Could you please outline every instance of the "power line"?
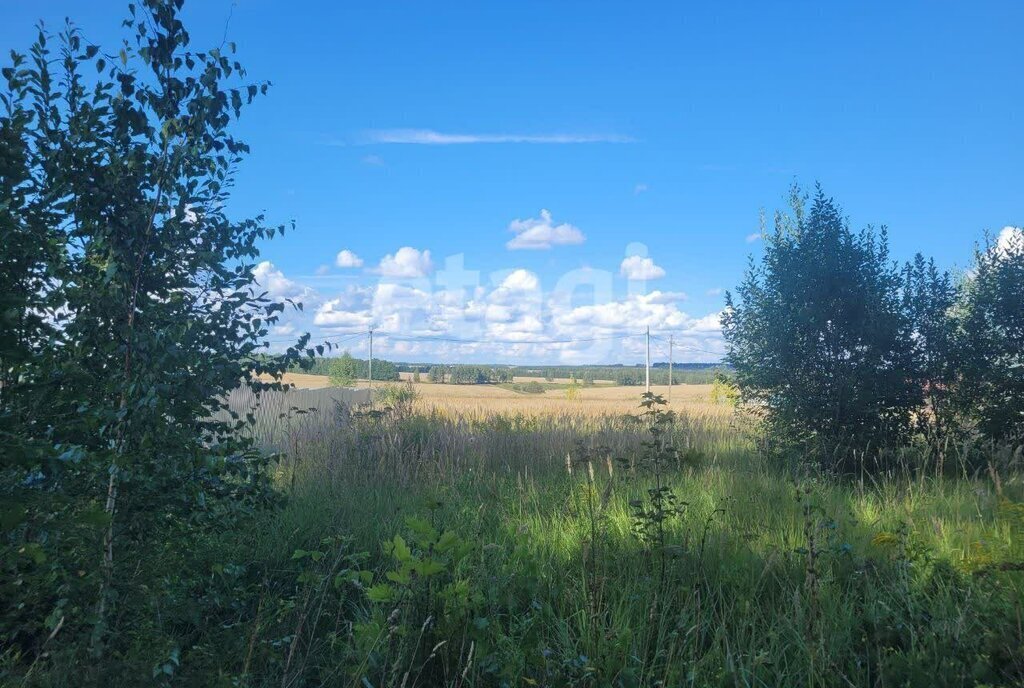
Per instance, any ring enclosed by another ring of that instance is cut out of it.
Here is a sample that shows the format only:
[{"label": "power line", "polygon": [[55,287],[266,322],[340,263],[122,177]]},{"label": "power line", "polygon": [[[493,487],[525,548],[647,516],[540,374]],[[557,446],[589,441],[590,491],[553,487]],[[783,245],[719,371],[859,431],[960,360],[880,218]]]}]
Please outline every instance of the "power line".
[{"label": "power line", "polygon": [[[364,336],[368,331],[362,331],[357,333],[351,334],[334,340],[328,339],[323,340],[320,344],[330,344],[335,346],[343,342],[349,341]],[[294,338],[279,338],[277,339],[266,339],[265,342],[270,344],[293,343],[297,340]],[[311,340],[307,343],[307,347],[317,345]]]},{"label": "power line", "polygon": [[[720,351],[714,351],[702,348],[695,345],[689,344],[675,340],[673,344],[676,347],[713,355],[720,356],[724,353]],[[651,335],[652,339],[656,339],[667,344],[671,343],[666,339],[659,336]]]}]

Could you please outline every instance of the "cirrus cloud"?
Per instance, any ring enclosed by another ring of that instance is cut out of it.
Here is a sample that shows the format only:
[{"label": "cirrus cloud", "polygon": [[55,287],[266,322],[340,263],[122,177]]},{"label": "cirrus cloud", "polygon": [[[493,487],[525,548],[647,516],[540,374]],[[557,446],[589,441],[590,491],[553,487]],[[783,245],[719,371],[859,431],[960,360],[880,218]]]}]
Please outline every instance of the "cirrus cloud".
[{"label": "cirrus cloud", "polygon": [[365,131],[356,141],[362,144],[406,144],[429,145],[502,144],[514,143],[547,144],[627,143],[632,142],[633,138],[612,134],[575,134],[571,133],[539,134],[501,133],[494,134],[480,133],[447,133],[429,129],[405,128],[407,129],[381,129]]}]

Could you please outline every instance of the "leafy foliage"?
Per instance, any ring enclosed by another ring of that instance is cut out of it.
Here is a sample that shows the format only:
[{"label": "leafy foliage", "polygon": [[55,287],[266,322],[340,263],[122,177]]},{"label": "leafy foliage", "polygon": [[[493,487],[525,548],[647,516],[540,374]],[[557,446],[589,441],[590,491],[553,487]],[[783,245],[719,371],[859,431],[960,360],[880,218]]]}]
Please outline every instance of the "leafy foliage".
[{"label": "leafy foliage", "polygon": [[1004,244],[998,245],[989,239],[975,251],[974,269],[964,282],[962,303],[958,311],[960,330],[962,334],[963,382],[959,399],[961,410],[976,421],[979,429],[987,437],[1012,444],[1024,444],[1024,236],[1011,232]]},{"label": "leafy foliage", "polygon": [[330,360],[329,374],[330,384],[333,386],[352,386],[358,378],[358,365],[354,358],[346,351],[339,357]]},{"label": "leafy foliage", "polygon": [[[369,360],[354,357],[347,351],[340,356],[330,356],[318,357],[308,363],[304,361],[293,364],[292,370],[306,372],[318,375],[333,376],[336,370],[342,374],[340,380],[353,380],[368,379],[369,373]],[[374,357],[373,364],[373,380],[378,381],[399,381],[398,369],[395,363]]]},{"label": "leafy foliage", "polygon": [[262,217],[234,221],[226,214],[234,171],[249,148],[228,132],[246,104],[267,90],[267,84],[248,82],[231,44],[196,53],[178,16],[182,0],[151,0],[129,7],[128,38],[111,54],[92,44],[70,22],[56,37],[41,27],[28,55],[13,53],[11,67],[4,68],[0,136],[0,228],[5,246],[0,266],[3,320],[0,432],[17,439],[15,451],[4,453],[2,493],[5,506],[1,590],[8,601],[0,620],[2,644],[35,661],[59,631],[63,653],[83,652],[85,638],[94,657],[117,651],[127,637],[117,631],[137,623],[149,597],[167,594],[168,578],[155,589],[141,587],[137,574],[146,552],[229,527],[276,500],[263,457],[236,431],[245,420],[213,421],[226,392],[242,383],[260,391],[282,387],[278,382],[259,382],[256,376],[278,377],[289,366],[318,353],[303,337],[281,357],[261,356],[262,340],[285,309],[256,285],[252,274],[260,243],[284,232],[284,226],[267,226]]},{"label": "leafy foliage", "polygon": [[738,300],[728,293],[722,328],[729,348],[726,361],[733,367],[743,403],[764,417],[771,436],[783,447],[804,449],[824,464],[829,456],[847,460],[855,450],[892,446],[905,437],[911,412],[921,405],[921,391],[907,373],[912,370],[911,325],[901,308],[899,274],[889,260],[886,235],[868,229],[856,234],[850,230],[837,205],[818,188],[808,211],[798,189],[791,193],[792,216],[777,215],[774,232],[767,235],[763,262],[751,265],[737,292]]},{"label": "leafy foliage", "polygon": [[926,261],[920,252],[904,267],[903,308],[912,329],[911,345],[912,364],[908,374],[922,391],[928,407],[916,415],[917,425],[932,446],[936,446],[945,439],[957,420],[952,401],[960,373],[960,345],[953,316],[958,293],[952,279],[948,273],[940,271],[932,260]]}]

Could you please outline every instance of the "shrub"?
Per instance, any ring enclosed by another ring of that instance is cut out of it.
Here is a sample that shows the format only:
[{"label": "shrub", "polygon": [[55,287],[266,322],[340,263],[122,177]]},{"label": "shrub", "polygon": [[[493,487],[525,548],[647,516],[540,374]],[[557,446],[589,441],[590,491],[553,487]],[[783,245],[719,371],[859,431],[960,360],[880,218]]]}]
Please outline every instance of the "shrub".
[{"label": "shrub", "polygon": [[355,384],[358,372],[357,367],[357,363],[350,353],[346,351],[342,356],[330,360],[329,377],[331,386],[347,387]]},{"label": "shrub", "polygon": [[791,196],[793,217],[777,215],[774,232],[765,236],[764,256],[760,264],[752,264],[737,292],[738,299],[727,293],[722,329],[728,346],[727,362],[733,367],[742,402],[765,419],[771,437],[782,447],[796,448],[816,457],[823,466],[863,451],[893,445],[906,436],[912,411],[921,405],[921,391],[912,380],[911,325],[901,309],[898,273],[889,260],[886,231],[852,233],[836,204],[818,189],[808,212],[804,210],[805,199],[794,186]]}]

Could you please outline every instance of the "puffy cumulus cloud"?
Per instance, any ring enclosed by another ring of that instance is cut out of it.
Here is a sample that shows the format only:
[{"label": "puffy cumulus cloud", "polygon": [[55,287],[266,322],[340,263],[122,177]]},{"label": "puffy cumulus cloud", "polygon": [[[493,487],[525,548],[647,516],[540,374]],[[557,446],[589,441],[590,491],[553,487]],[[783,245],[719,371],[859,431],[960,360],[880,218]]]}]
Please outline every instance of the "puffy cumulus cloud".
[{"label": "puffy cumulus cloud", "polygon": [[354,310],[345,306],[340,299],[332,299],[321,304],[316,313],[313,321],[316,326],[337,330],[360,330],[369,328],[373,321],[373,316],[371,310]]},{"label": "puffy cumulus cloud", "polygon": [[664,277],[666,273],[663,268],[655,264],[652,258],[633,255],[625,258],[620,265],[620,274],[630,280],[647,280],[658,279]]},{"label": "puffy cumulus cloud", "polygon": [[488,329],[488,336],[501,340],[526,343],[539,342],[548,339],[545,326],[541,319],[538,315],[525,314],[505,322],[490,323]]},{"label": "puffy cumulus cloud", "polygon": [[364,263],[363,259],[353,252],[347,249],[342,249],[336,256],[335,262],[338,267],[345,268],[358,268],[362,267]]},{"label": "puffy cumulus cloud", "polygon": [[429,250],[419,250],[408,246],[400,248],[395,254],[387,254],[381,260],[376,272],[385,277],[402,278],[418,278],[427,276],[434,268]]},{"label": "puffy cumulus cloud", "polygon": [[549,249],[557,245],[575,245],[582,244],[586,239],[580,229],[568,223],[554,224],[550,211],[543,208],[540,212],[540,218],[529,218],[525,220],[516,219],[510,223],[508,229],[517,236],[506,243],[507,248],[512,250],[532,249]]},{"label": "puffy cumulus cloud", "polygon": [[335,297],[324,302],[318,307],[313,320],[314,325],[334,330],[357,330],[369,327],[373,320],[373,306],[374,288],[355,285],[350,285]]},{"label": "puffy cumulus cloud", "polygon": [[664,303],[660,291],[650,294],[632,295],[622,300],[614,300],[599,304],[578,306],[563,312],[554,314],[553,320],[559,332],[568,334],[582,329],[591,334],[596,330],[611,331],[634,330],[645,327],[676,330],[686,326],[691,319],[676,307],[675,303]]},{"label": "puffy cumulus cloud", "polygon": [[[643,327],[664,335],[672,331],[680,345],[687,343],[685,360],[715,360],[722,347],[718,312],[694,318],[680,309],[685,293],[659,290],[589,304],[554,293],[545,298],[538,277],[525,269],[496,274],[490,288],[430,291],[429,282],[385,282],[370,286],[351,285],[320,305],[313,320],[324,337],[374,328],[379,335],[381,356],[400,356],[406,359],[474,362],[487,361],[608,362],[643,359]],[[631,335],[624,338],[606,339],[610,336]]]},{"label": "puffy cumulus cloud", "polygon": [[423,290],[408,285],[389,283],[380,283],[376,288],[373,298],[373,307],[375,311],[382,312],[397,310],[430,310],[433,305],[433,299],[431,294]]},{"label": "puffy cumulus cloud", "polygon": [[539,288],[539,278],[533,273],[524,269],[516,269],[507,276],[501,283],[501,288],[507,289],[511,291],[533,291]]},{"label": "puffy cumulus cloud", "polygon": [[590,336],[629,331],[635,332],[647,326],[656,331],[670,331],[684,335],[720,337],[720,313],[714,313],[695,318],[680,310],[677,304],[680,299],[679,293],[653,291],[647,294],[632,295],[620,300],[613,300],[598,304],[579,306],[557,310],[552,315],[552,323],[557,334],[565,338]]},{"label": "puffy cumulus cloud", "polygon": [[255,281],[259,286],[266,291],[271,298],[296,300],[305,303],[312,303],[318,300],[316,292],[308,287],[286,277],[282,271],[269,261],[262,261],[254,268],[252,273]]},{"label": "puffy cumulus cloud", "polygon": [[325,302],[318,308],[314,318],[314,325],[337,330],[357,330],[371,327],[387,332],[416,334],[444,332],[446,328],[443,321],[439,318],[441,307],[435,300],[435,295],[418,288],[402,284],[382,283],[375,286],[351,286],[336,297]]},{"label": "puffy cumulus cloud", "polygon": [[1024,251],[1024,228],[1010,226],[1006,226],[1000,232],[995,243],[995,250],[999,256],[1007,256],[1012,250],[1020,251]]},{"label": "puffy cumulus cloud", "polygon": [[708,314],[693,321],[686,330],[687,333],[694,334],[721,334],[721,326],[722,312],[717,312]]}]

